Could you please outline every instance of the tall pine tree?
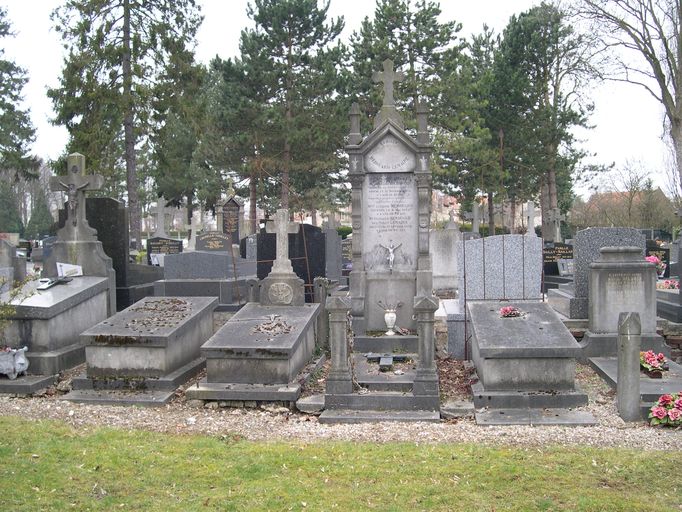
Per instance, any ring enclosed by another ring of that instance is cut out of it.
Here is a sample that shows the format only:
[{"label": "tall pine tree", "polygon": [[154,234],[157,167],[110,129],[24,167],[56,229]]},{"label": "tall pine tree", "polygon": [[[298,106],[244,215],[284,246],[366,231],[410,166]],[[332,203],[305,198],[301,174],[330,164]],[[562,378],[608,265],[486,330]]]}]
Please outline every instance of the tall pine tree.
[{"label": "tall pine tree", "polygon": [[[28,111],[21,108],[22,90],[28,79],[24,70],[13,62],[4,58],[4,50],[0,44],[0,172],[4,173],[13,172],[15,178],[19,175],[35,179],[38,166],[37,159],[29,155],[28,145],[35,139],[35,131],[31,123]],[[7,19],[7,10],[0,5],[0,40],[12,35],[10,23]]]},{"label": "tall pine tree", "polygon": [[201,19],[195,0],[177,0],[170,2],[163,0],[70,0],[53,12],[56,31],[61,33],[68,52],[58,88],[49,90],[57,115],[54,123],[66,126],[70,134],[68,150],[87,154],[91,166],[101,171],[121,166],[119,155],[123,155],[131,234],[139,246],[141,239],[141,213],[136,152],[147,135],[155,87],[173,54],[192,45]]},{"label": "tall pine tree", "polygon": [[281,207],[290,207],[290,187],[293,183],[298,203],[291,206],[304,206],[305,189],[315,186],[320,190],[332,188],[328,178],[340,167],[337,151],[345,124],[338,122],[339,109],[336,95],[342,84],[342,72],[345,48],[337,41],[344,24],[341,18],[327,22],[328,0],[319,5],[317,0],[256,0],[248,9],[248,15],[255,23],[255,28],[242,31],[240,44],[243,72],[250,76],[250,83],[259,82],[260,94],[267,106],[265,116],[259,116],[263,147],[266,155],[277,155],[277,172],[281,182]]}]

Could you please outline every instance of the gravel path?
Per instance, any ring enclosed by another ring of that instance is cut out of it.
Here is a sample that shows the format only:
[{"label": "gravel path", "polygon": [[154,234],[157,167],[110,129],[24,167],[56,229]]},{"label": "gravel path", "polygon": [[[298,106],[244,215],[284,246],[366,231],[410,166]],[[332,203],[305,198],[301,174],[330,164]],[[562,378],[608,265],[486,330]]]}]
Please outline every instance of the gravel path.
[{"label": "gravel path", "polygon": [[57,395],[27,398],[0,395],[0,415],[10,415],[30,419],[51,419],[63,421],[78,430],[83,431],[95,426],[103,426],[126,429],[137,429],[176,434],[199,434],[215,436],[233,436],[256,441],[292,441],[313,442],[317,440],[333,440],[375,442],[458,443],[465,442],[498,446],[544,447],[550,445],[576,446],[621,447],[643,450],[682,450],[682,430],[665,429],[648,427],[645,423],[626,424],[617,416],[614,393],[589,368],[579,367],[578,380],[591,399],[586,409],[593,413],[599,424],[594,427],[477,426],[472,419],[449,420],[438,423],[383,423],[348,425],[321,425],[316,417],[292,412],[285,408],[273,406],[260,409],[200,408],[194,407],[181,396],[165,407],[147,408],[81,405],[60,400]]}]

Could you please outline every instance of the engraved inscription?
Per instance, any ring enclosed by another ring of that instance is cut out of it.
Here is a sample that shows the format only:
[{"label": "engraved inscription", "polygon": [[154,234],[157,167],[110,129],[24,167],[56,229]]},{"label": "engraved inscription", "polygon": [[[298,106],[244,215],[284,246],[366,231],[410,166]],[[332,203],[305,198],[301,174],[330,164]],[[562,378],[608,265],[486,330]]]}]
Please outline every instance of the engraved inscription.
[{"label": "engraved inscription", "polygon": [[416,160],[414,153],[399,140],[395,136],[388,134],[365,156],[365,167],[367,172],[409,172],[415,170]]},{"label": "engraved inscription", "polygon": [[[417,244],[417,195],[413,174],[368,174],[365,181],[363,203],[364,209],[363,238],[364,268],[390,272],[396,270],[412,270],[416,268]],[[392,252],[393,258],[387,257]],[[392,247],[393,251],[386,250]]]},{"label": "engraved inscription", "polygon": [[279,304],[283,304],[287,305],[292,303],[293,297],[293,290],[289,284],[285,283],[273,283],[270,287],[268,291],[268,296],[272,303]]}]

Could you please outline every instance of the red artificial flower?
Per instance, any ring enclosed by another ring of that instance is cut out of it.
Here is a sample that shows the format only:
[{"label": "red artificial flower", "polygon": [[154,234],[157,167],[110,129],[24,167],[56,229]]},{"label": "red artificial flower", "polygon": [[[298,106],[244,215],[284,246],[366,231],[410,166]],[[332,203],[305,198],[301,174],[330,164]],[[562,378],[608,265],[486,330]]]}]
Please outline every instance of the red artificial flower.
[{"label": "red artificial flower", "polygon": [[673,396],[669,394],[664,394],[659,398],[658,403],[658,404],[662,406],[666,406],[673,403]]},{"label": "red artificial flower", "polygon": [[654,407],[651,409],[651,413],[655,418],[659,419],[663,419],[667,416],[667,412],[668,412],[666,408],[658,406],[659,407]]}]

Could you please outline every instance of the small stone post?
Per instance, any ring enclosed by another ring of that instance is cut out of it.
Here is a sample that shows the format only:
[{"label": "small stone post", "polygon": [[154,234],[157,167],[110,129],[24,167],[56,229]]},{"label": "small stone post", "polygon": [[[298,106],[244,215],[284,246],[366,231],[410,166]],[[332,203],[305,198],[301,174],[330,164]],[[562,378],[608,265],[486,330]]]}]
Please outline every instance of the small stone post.
[{"label": "small stone post", "polygon": [[326,298],[326,309],[329,313],[329,340],[331,351],[331,368],[326,383],[326,394],[350,394],[353,390],[352,378],[349,357],[347,334],[347,316],[351,306],[351,300],[347,297],[334,296]]},{"label": "small stone post", "polygon": [[640,404],[640,366],[639,357],[641,341],[641,324],[638,312],[624,312],[619,314],[618,353],[617,394],[617,406],[620,417],[625,421],[638,421],[642,419]]},{"label": "small stone post", "polygon": [[414,308],[417,318],[418,340],[419,338],[418,351],[419,359],[414,382],[413,392],[415,396],[420,395],[438,395],[438,378],[435,361],[434,316],[435,312],[438,308],[438,300],[434,297],[414,297]]},{"label": "small stone post", "polygon": [[313,281],[314,293],[314,302],[322,305],[322,309],[317,318],[317,346],[321,347],[325,350],[328,346],[329,338],[329,320],[328,313],[326,310],[326,301],[330,284],[329,280],[323,277],[315,277]]}]

